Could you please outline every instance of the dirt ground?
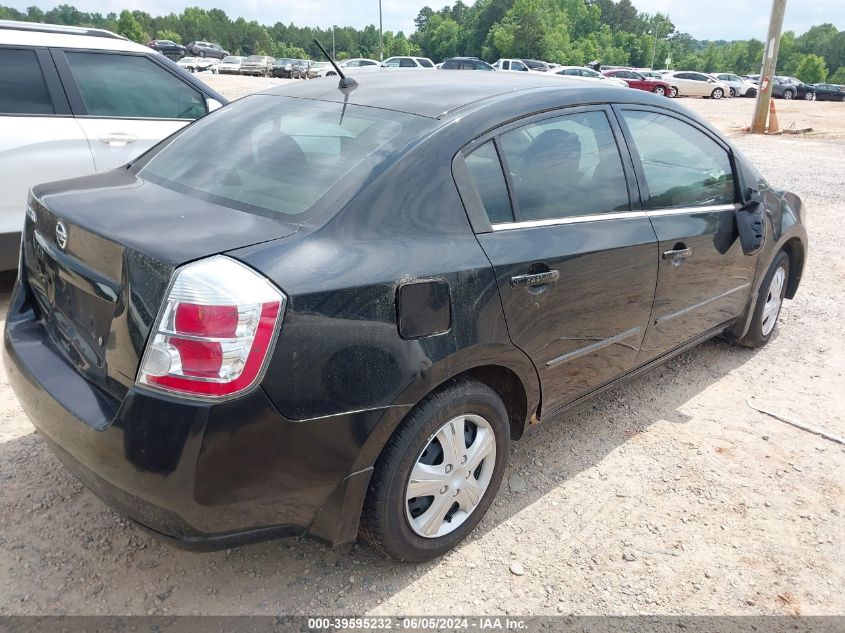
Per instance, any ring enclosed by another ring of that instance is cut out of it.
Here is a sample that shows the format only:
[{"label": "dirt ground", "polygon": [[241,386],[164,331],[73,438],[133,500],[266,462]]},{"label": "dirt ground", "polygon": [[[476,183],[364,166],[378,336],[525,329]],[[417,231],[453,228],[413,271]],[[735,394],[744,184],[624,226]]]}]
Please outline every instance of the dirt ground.
[{"label": "dirt ground", "polygon": [[[111,511],[70,476],[32,430],[0,370],[0,614],[560,614],[845,614],[842,589],[845,584],[845,448],[749,409],[746,399],[845,437],[845,265],[841,245],[845,240],[843,169],[845,158],[845,104],[777,102],[781,124],[815,129],[809,136],[748,137],[737,130],[751,121],[752,99],[719,101],[686,100],[688,105],[728,132],[774,184],[796,191],[805,201],[812,250],[797,299],[785,304],[775,336],[767,347],[756,352],[713,340],[567,414],[563,420],[535,427],[511,452],[505,483],[487,517],[467,542],[442,559],[418,566],[384,561],[358,545],[331,550],[310,541],[277,541],[214,553],[189,553],[161,544]],[[240,77],[210,77],[208,82],[232,97],[278,82]],[[5,316],[11,283],[0,279],[0,320]]]}]

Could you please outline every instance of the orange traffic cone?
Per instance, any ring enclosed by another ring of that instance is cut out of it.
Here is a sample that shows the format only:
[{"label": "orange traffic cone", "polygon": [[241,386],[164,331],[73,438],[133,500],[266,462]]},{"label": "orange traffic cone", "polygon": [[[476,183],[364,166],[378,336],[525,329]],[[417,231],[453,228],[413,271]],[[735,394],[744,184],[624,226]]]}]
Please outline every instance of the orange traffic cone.
[{"label": "orange traffic cone", "polygon": [[777,116],[774,99],[770,98],[769,118],[768,133],[770,134],[774,134],[780,131],[778,118]]}]

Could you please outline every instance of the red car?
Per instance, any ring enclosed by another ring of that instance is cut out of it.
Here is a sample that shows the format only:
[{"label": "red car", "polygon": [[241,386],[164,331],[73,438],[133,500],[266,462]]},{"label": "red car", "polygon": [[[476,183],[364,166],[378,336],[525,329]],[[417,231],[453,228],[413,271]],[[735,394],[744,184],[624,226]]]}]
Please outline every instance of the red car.
[{"label": "red car", "polygon": [[609,70],[602,72],[605,76],[622,79],[628,83],[629,87],[671,97],[677,96],[677,88],[673,87],[668,83],[660,80],[647,78],[639,73],[632,70],[620,69],[615,70]]}]

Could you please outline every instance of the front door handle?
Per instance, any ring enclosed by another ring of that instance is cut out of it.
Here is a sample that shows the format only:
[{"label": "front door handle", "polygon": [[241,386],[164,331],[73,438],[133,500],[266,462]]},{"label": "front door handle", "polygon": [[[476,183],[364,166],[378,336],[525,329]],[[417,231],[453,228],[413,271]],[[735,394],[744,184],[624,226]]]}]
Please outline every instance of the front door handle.
[{"label": "front door handle", "polygon": [[529,287],[547,284],[557,281],[560,276],[559,270],[549,270],[540,273],[515,276],[511,278],[510,283],[512,287]]},{"label": "front door handle", "polygon": [[139,137],[131,134],[123,133],[108,133],[99,137],[99,141],[113,147],[123,147],[130,143],[132,143],[139,140]]},{"label": "front door handle", "polygon": [[662,256],[664,260],[671,260],[671,263],[675,266],[680,266],[684,260],[692,256],[692,248],[677,248],[675,249],[664,252]]}]

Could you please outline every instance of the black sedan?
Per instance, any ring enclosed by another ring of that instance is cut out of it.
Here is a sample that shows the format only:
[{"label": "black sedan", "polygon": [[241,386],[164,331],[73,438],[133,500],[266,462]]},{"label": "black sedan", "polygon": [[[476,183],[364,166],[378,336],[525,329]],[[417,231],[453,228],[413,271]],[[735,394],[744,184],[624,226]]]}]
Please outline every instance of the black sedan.
[{"label": "black sedan", "polygon": [[[11,385],[36,427],[63,462],[101,498],[148,529],[186,546],[220,546],[301,533],[335,545],[362,537],[378,550],[408,562],[430,559],[457,545],[481,520],[499,489],[511,445],[531,424],[561,418],[570,406],[713,336],[757,348],[771,340],[783,301],[797,292],[808,247],[800,199],[771,185],[719,132],[683,106],[642,91],[625,91],[557,77],[503,73],[399,73],[360,75],[359,85],[337,89],[327,80],[288,85],[241,99],[198,121],[128,166],[105,174],[35,187],[28,202],[20,269],[6,320],[3,349]],[[211,164],[199,157],[226,154],[228,160]]]},{"label": "black sedan", "polygon": [[147,46],[161,53],[165,56],[173,60],[178,60],[185,56],[186,52],[186,48],[170,40],[153,40],[147,43]]},{"label": "black sedan", "polygon": [[772,92],[772,97],[782,98],[787,100],[798,99],[812,101],[816,98],[815,91],[812,86],[806,84],[795,78],[789,77],[775,77]]},{"label": "black sedan", "polygon": [[815,99],[819,101],[845,101],[845,91],[840,86],[833,84],[818,83],[809,85],[815,90]]}]

